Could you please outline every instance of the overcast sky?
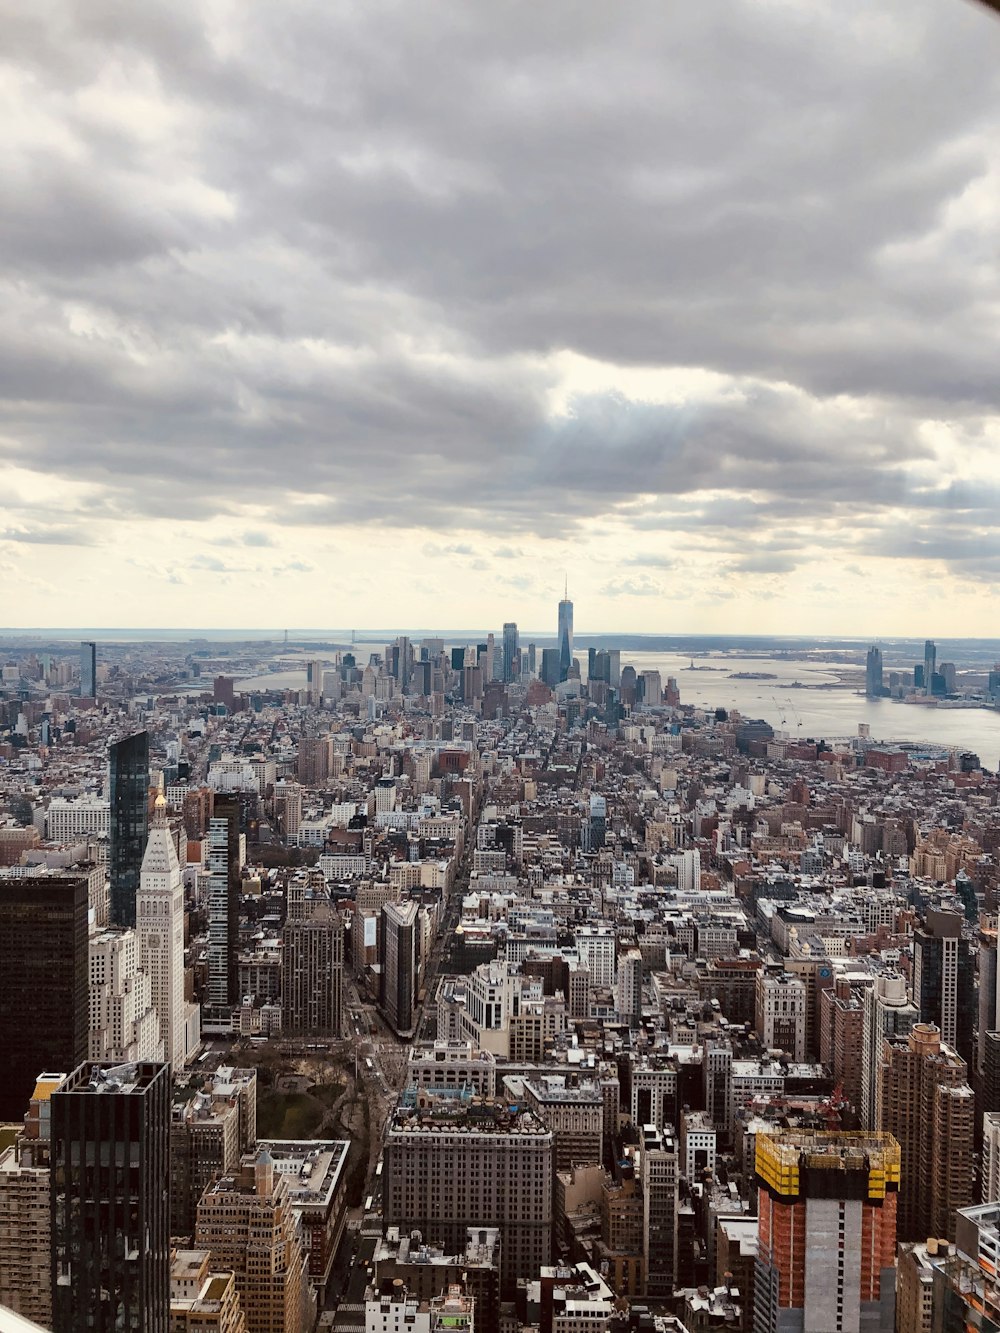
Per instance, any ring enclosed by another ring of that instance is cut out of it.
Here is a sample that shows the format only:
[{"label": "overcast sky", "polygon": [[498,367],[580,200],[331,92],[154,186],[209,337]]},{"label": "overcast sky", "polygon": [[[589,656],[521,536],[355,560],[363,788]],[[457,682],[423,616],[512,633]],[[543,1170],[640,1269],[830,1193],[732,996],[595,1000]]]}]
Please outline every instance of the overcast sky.
[{"label": "overcast sky", "polygon": [[513,2],[157,0],[0,0],[0,279],[0,625],[224,626],[500,625],[552,630],[566,571],[580,629],[1000,635],[1000,20],[966,0],[666,0]]}]

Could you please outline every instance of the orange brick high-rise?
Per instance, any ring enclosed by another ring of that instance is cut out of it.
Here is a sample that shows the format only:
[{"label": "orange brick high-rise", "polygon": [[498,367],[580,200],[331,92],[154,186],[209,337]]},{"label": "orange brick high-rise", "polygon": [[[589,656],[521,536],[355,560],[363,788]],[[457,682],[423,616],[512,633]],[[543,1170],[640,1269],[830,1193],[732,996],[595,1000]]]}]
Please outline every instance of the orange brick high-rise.
[{"label": "orange brick high-rise", "polygon": [[821,1329],[841,1333],[893,1333],[896,1208],[900,1171],[900,1149],[892,1135],[787,1130],[757,1137],[755,1164],[759,1198],[759,1246],[754,1289],[754,1333],[814,1333]]}]

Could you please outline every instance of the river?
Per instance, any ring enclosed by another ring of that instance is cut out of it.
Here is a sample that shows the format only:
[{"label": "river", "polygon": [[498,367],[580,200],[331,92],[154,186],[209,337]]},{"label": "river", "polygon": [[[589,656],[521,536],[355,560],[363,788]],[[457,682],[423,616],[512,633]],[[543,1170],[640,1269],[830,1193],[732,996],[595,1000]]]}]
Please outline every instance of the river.
[{"label": "river", "polygon": [[[979,755],[984,765],[995,771],[1000,763],[1000,712],[987,709],[951,709],[908,704],[888,699],[870,700],[846,687],[827,689],[808,688],[836,682],[837,676],[824,664],[811,659],[778,659],[712,655],[694,659],[674,654],[636,652],[622,655],[622,664],[631,663],[638,670],[659,669],[664,685],[668,676],[676,677],[682,703],[739,710],[745,716],[763,718],[777,729],[796,735],[823,738],[857,736],[859,723],[868,723],[873,738],[886,741],[922,741],[970,750]],[[728,678],[732,672],[768,672],[774,680],[740,680]],[[788,688],[797,680],[807,688]]]}]

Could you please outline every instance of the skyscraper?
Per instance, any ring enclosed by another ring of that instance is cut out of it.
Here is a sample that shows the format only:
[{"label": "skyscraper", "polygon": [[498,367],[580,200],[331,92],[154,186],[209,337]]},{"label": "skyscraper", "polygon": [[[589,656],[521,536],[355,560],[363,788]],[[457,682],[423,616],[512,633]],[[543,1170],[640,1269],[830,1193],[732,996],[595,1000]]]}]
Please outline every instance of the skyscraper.
[{"label": "skyscraper", "polygon": [[80,696],[84,698],[96,698],[96,642],[85,641],[80,644]]},{"label": "skyscraper", "polygon": [[136,931],[132,929],[108,929],[90,937],[90,1026],[88,1059],[114,1065],[162,1059],[162,1042],[157,1014],[152,1002],[150,978],[139,966],[139,945]]},{"label": "skyscraper", "polygon": [[882,1092],[882,1127],[900,1142],[902,1171],[899,1202],[898,1234],[900,1240],[917,1240],[931,1236],[954,1238],[955,1210],[974,1201],[973,1137],[974,1095],[968,1084],[966,1063],[943,1041],[936,1026],[921,1023],[915,1025],[905,1040],[885,1041],[883,1051]]},{"label": "skyscraper", "polygon": [[455,1254],[465,1247],[468,1229],[499,1227],[501,1234],[501,1288],[504,1299],[513,1299],[518,1278],[533,1280],[550,1260],[552,1240],[553,1185],[553,1135],[530,1111],[501,1099],[444,1096],[437,1090],[424,1089],[405,1096],[390,1118],[385,1137],[384,1202],[385,1222],[407,1235],[418,1229],[426,1243],[444,1246],[445,1253]]},{"label": "skyscraper", "polygon": [[169,1322],[169,1284],[168,1125],[170,1098],[169,1068],[163,1061],[111,1066],[81,1064],[51,1096],[53,1333],[75,1333],[84,1328],[100,1333],[167,1333]]},{"label": "skyscraper", "polygon": [[313,904],[309,915],[297,920],[288,919],[283,929],[282,976],[282,1032],[340,1038],[342,1025],[343,963],[344,957],[344,922],[338,911],[327,901]]},{"label": "skyscraper", "polygon": [[209,821],[208,835],[209,901],[209,922],[207,958],[208,970],[208,1003],[214,1007],[232,1006],[238,1003],[239,896],[239,835],[240,801],[236,794],[217,794],[214,800],[213,815]]},{"label": "skyscraper", "polygon": [[558,604],[558,627],[557,631],[560,675],[560,680],[565,681],[568,677],[572,663],[573,645],[573,603],[568,597],[568,583],[565,594]]},{"label": "skyscraper", "polygon": [[882,696],[884,691],[883,680],[883,666],[881,649],[874,645],[868,649],[866,661],[866,697],[871,698],[877,698]]},{"label": "skyscraper", "polygon": [[881,1130],[881,1076],[883,1057],[883,1043],[886,1037],[904,1037],[919,1019],[919,1010],[909,1001],[905,978],[897,973],[876,975],[873,985],[865,990],[863,1000],[864,1011],[862,1037],[861,1068],[861,1123],[865,1130]]},{"label": "skyscraper", "polygon": [[66,874],[19,878],[0,878],[0,1069],[0,1121],[18,1121],[23,1116],[40,1070],[74,1068],[87,1057],[89,1016],[88,999],[88,878]]},{"label": "skyscraper", "polygon": [[503,628],[503,683],[511,683],[515,678],[515,666],[518,656],[519,646],[518,628],[516,622],[505,622]]},{"label": "skyscraper", "polygon": [[172,834],[166,823],[166,805],[162,790],[155,801],[153,822],[142,863],[137,908],[137,925],[140,965],[150,979],[152,1000],[159,1022],[164,1057],[176,1072],[185,1062],[184,940],[184,892],[182,875]]},{"label": "skyscraper", "polygon": [[136,922],[136,898],[139,887],[141,867],[148,837],[149,739],[146,730],[127,737],[110,745],[110,842],[109,855],[111,924],[119,926],[134,926]]},{"label": "skyscraper", "polygon": [[307,663],[307,689],[310,703],[319,705],[322,701],[323,687],[323,673],[324,669],[322,660],[312,660]]},{"label": "skyscraper", "polygon": [[643,1192],[644,1265],[646,1278],[646,1295],[658,1299],[669,1299],[673,1292],[677,1274],[677,1262],[679,1163],[675,1142],[668,1131],[661,1131],[651,1124],[642,1128],[640,1170]]},{"label": "skyscraper", "polygon": [[196,1247],[210,1251],[213,1266],[234,1272],[249,1333],[297,1333],[315,1323],[315,1304],[309,1314],[310,1291],[302,1237],[291,1202],[288,1176],[278,1170],[264,1147],[254,1156],[243,1157],[239,1172],[216,1180],[205,1192],[197,1208]]},{"label": "skyscraper", "polygon": [[413,900],[401,903],[388,903],[383,907],[380,936],[381,990],[381,1007],[387,1021],[400,1036],[412,1036],[416,1017],[416,1004],[419,942],[417,924],[418,906]]},{"label": "skyscraper", "polygon": [[780,1330],[836,1330],[841,1333],[892,1333],[894,1321],[896,1206],[900,1175],[900,1148],[891,1135],[830,1133],[802,1130],[785,1130],[756,1136],[755,1171],[758,1188],[759,1237],[754,1286],[753,1333],[776,1333]]},{"label": "skyscraper", "polygon": [[541,658],[541,680],[552,689],[559,683],[561,673],[559,648],[543,648]]},{"label": "skyscraper", "polygon": [[973,1030],[977,1006],[974,959],[970,943],[962,934],[964,918],[959,911],[931,908],[927,911],[924,926],[913,932],[913,999],[919,1010],[921,1023],[935,1023],[940,1030],[942,1041],[953,1047],[970,1067],[974,1067]]},{"label": "skyscraper", "polygon": [[926,640],[925,645],[923,676],[924,694],[930,697],[933,693],[933,680],[936,669],[936,644],[930,640]]}]

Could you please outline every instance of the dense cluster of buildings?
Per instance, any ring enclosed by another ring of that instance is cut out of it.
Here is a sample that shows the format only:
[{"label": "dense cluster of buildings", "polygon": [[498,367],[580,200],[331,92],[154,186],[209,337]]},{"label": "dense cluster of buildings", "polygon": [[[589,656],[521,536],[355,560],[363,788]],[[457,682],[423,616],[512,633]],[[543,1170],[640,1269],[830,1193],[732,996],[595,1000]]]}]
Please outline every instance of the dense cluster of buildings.
[{"label": "dense cluster of buildings", "polygon": [[[312,650],[302,688],[268,689],[257,648],[84,645],[78,656],[21,652],[4,669],[0,697],[0,1124],[0,1305],[59,1333],[82,1328],[296,1333],[313,1327],[617,1333],[630,1329],[869,1333],[1000,1326],[1000,971],[997,967],[1000,825],[996,779],[961,751],[786,735],[761,720],[683,705],[674,680],[634,668],[609,647],[574,656],[572,602],[560,602],[555,646],[522,644],[515,623],[473,645],[401,638],[374,651]],[[349,1140],[258,1138],[258,1056],[273,1047],[290,1059],[320,1049],[388,1107],[361,1198],[348,1198]],[[867,661],[867,692],[888,690],[876,648]],[[930,643],[922,680],[947,679]],[[384,1051],[396,1050],[401,1077],[388,1078]],[[382,1034],[364,1044],[360,1016]],[[361,1236],[372,1252],[349,1262]]]}]

